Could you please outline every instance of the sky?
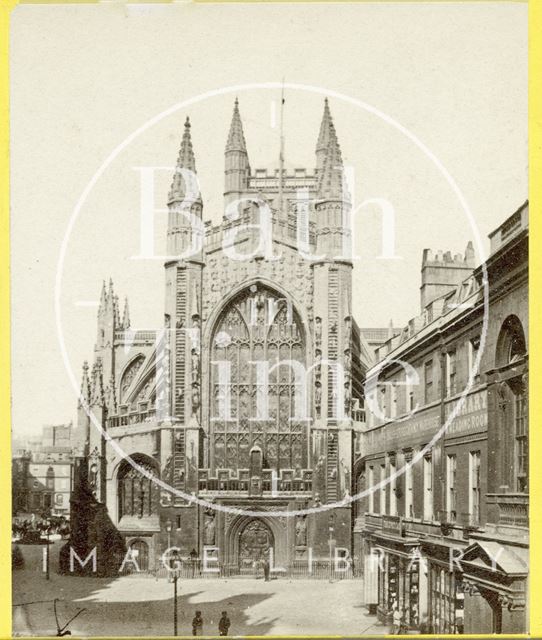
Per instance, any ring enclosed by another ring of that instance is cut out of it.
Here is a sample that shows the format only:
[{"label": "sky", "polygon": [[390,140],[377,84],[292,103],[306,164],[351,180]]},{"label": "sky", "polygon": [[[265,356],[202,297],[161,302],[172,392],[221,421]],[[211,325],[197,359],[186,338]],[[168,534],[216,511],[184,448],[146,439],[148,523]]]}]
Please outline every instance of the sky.
[{"label": "sky", "polygon": [[[222,215],[223,155],[234,99],[238,95],[251,167],[277,167],[280,135],[276,114],[281,90],[234,86],[285,82],[284,128],[286,168],[312,167],[324,96],[328,96],[345,163],[353,169],[355,203],[371,199],[386,200],[394,210],[396,260],[381,260],[381,212],[376,204],[364,206],[356,216],[355,240],[359,255],[354,267],[354,315],[360,327],[400,326],[419,313],[420,264],[424,247],[460,252],[474,239],[479,260],[488,248],[487,235],[527,198],[527,4],[502,2],[494,3],[278,4],[18,5],[11,16],[11,191],[12,377],[13,431],[17,437],[38,432],[42,425],[74,419],[77,400],[61,353],[55,309],[55,285],[62,246],[66,249],[59,280],[62,333],[68,361],[78,380],[83,359],[92,360],[96,329],[96,305],[103,280],[112,277],[121,300],[128,295],[133,328],[160,327],[163,316],[164,277],[162,260],[140,259],[140,166],[172,167],[176,159],[185,118],[189,115],[206,219],[218,222]],[[134,136],[106,167],[73,219],[74,209],[99,167],[129,136],[169,109],[170,113]],[[470,221],[442,172],[412,139],[420,141],[452,177],[473,213]],[[170,171],[156,171],[155,207],[165,208]],[[165,217],[157,212],[155,230],[156,253],[164,252]],[[223,92],[176,109],[175,105],[218,90]],[[291,85],[311,86],[315,90],[294,89]]]}]

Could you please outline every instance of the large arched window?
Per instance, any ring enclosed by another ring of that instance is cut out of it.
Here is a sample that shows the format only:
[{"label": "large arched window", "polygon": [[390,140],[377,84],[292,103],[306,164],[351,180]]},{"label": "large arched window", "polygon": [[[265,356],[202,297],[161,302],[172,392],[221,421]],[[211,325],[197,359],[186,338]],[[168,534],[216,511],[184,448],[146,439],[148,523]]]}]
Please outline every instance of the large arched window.
[{"label": "large arched window", "polygon": [[[259,447],[263,452],[263,468],[286,469],[303,468],[306,464],[306,421],[289,419],[303,414],[296,413],[296,404],[302,395],[298,387],[296,396],[295,376],[291,366],[281,365],[270,372],[267,384],[262,384],[262,377],[258,378],[258,369],[263,370],[268,362],[269,369],[278,362],[293,361],[305,365],[305,350],[302,323],[289,302],[266,287],[253,285],[231,301],[221,314],[212,336],[211,379],[211,424],[212,442],[211,453],[215,468],[249,468],[249,453],[253,447]],[[261,412],[263,395],[268,399],[267,415]]]},{"label": "large arched window", "polygon": [[496,357],[496,367],[502,367],[516,361],[526,354],[526,344],[525,337],[522,325],[518,317],[512,314],[506,318],[501,328],[497,342]]},{"label": "large arched window", "polygon": [[119,403],[122,404],[127,402],[127,393],[134,379],[143,365],[145,358],[141,353],[129,363],[122,374],[119,392]]},{"label": "large arched window", "polygon": [[[527,399],[527,381],[526,370],[521,369],[516,376],[506,378],[500,388],[500,418],[503,422],[503,433],[508,434],[513,434],[513,448],[514,452],[513,473],[514,491],[524,493],[528,492],[528,470],[529,448]],[[522,324],[516,315],[510,315],[504,321],[497,341],[496,358],[496,367],[505,368],[520,362],[526,354],[526,343]]]},{"label": "large arched window", "polygon": [[[128,461],[124,460],[121,464],[118,475],[118,489],[119,521],[123,516],[144,517],[158,514],[159,496],[159,488],[153,480],[142,473]],[[157,474],[157,465],[147,456],[135,455],[131,457],[137,465],[153,476]]]}]

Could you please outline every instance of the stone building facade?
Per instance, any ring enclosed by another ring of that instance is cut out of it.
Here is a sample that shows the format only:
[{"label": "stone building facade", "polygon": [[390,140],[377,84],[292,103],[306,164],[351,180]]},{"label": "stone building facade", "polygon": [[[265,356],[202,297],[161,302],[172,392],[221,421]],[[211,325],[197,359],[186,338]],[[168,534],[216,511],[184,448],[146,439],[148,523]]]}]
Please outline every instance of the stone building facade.
[{"label": "stone building facade", "polygon": [[57,516],[68,516],[70,512],[70,499],[73,487],[72,482],[72,436],[73,428],[71,423],[59,425],[47,425],[43,427],[41,438],[30,438],[13,452],[12,463],[12,498],[14,515],[33,513],[39,515],[45,514]]},{"label": "stone building facade", "polygon": [[[353,466],[358,492],[374,488],[356,504],[355,552],[364,558],[365,600],[385,620],[397,606],[403,613],[407,626],[418,630],[422,624],[434,633],[528,633],[528,338],[528,205],[524,205],[490,235],[490,255],[485,264],[488,280],[488,304],[484,344],[483,266],[474,268],[472,246],[468,246],[465,255],[423,252],[420,314],[401,332],[377,348],[377,364],[367,375],[380,377],[372,398],[366,397],[368,421],[361,437],[361,454]],[[418,381],[407,384],[405,362],[412,366]],[[455,416],[446,429],[442,428],[455,410]],[[376,404],[380,417],[369,409]]]},{"label": "stone building facade", "polygon": [[[236,99],[225,151],[224,193],[225,217],[218,227],[203,221],[203,201],[198,189],[190,121],[186,120],[175,175],[169,192],[164,322],[161,330],[132,331],[127,301],[122,312],[112,282],[103,287],[98,314],[98,329],[93,366],[84,365],[78,416],[78,485],[86,484],[136,555],[141,569],[157,567],[159,556],[168,545],[177,545],[184,557],[212,552],[223,567],[243,569],[272,550],[276,566],[306,560],[311,547],[313,560],[330,557],[330,525],[333,521],[332,544],[350,551],[352,538],[351,504],[338,504],[352,493],[353,446],[362,416],[361,386],[370,353],[352,317],[352,263],[343,253],[349,237],[343,221],[351,205],[343,179],[341,151],[327,100],[317,141],[315,169],[275,170],[251,169],[238,103]],[[296,365],[309,370],[306,387],[308,414],[296,411]],[[265,514],[338,503],[334,510],[290,517]],[[262,394],[257,362],[269,364],[268,393]],[[263,394],[267,397],[267,412],[261,413]],[[291,366],[272,367],[280,361],[291,361]],[[339,363],[344,376],[334,373]]]}]

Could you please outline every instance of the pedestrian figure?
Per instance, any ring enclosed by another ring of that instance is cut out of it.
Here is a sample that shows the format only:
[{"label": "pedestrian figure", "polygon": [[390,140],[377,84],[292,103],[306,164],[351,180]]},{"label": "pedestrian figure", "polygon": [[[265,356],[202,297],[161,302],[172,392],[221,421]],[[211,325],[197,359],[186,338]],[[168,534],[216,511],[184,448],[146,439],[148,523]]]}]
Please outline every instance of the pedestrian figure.
[{"label": "pedestrian figure", "polygon": [[263,563],[264,577],[265,581],[269,581],[270,577],[270,565],[268,560],[264,558]]},{"label": "pedestrian figure", "polygon": [[426,614],[424,614],[421,621],[419,629],[420,633],[420,635],[428,635],[430,632],[430,630],[428,618]]},{"label": "pedestrian figure", "polygon": [[392,615],[392,623],[391,635],[396,635],[400,634],[401,628],[401,621],[402,617],[398,607],[394,603],[394,607]]},{"label": "pedestrian figure", "polygon": [[222,616],[219,621],[218,627],[220,636],[227,636],[231,623],[226,611],[222,611]]},{"label": "pedestrian figure", "polygon": [[403,612],[401,617],[400,622],[399,634],[407,634],[408,627],[407,622],[407,615],[406,608],[403,608]]},{"label": "pedestrian figure", "polygon": [[203,635],[203,620],[201,615],[201,611],[196,611],[195,616],[192,621],[192,636],[199,636]]}]

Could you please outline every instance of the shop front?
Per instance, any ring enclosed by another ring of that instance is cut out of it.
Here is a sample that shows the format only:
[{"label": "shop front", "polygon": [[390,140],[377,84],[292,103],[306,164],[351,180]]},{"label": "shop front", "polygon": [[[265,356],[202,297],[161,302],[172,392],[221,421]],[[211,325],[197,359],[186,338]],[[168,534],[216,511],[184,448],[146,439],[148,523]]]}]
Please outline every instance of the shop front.
[{"label": "shop front", "polygon": [[370,566],[377,574],[376,588],[377,610],[377,616],[382,623],[391,625],[394,611],[398,610],[401,614],[402,622],[406,629],[413,630],[419,629],[421,618],[426,612],[426,605],[427,577],[424,563],[419,554],[419,540],[412,538],[396,538],[389,536],[373,534],[369,549],[370,557]]}]

